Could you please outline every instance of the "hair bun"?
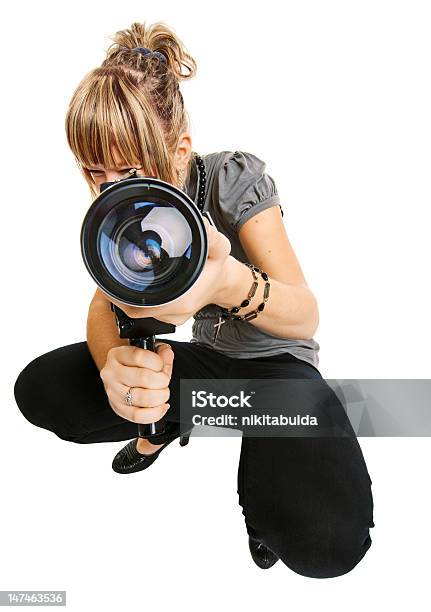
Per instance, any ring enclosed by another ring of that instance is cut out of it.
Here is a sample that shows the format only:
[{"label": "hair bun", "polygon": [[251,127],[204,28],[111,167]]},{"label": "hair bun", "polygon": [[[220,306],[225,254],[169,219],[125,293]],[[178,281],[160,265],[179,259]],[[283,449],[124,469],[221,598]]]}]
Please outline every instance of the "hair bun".
[{"label": "hair bun", "polygon": [[[167,68],[180,80],[190,79],[196,74],[197,66],[195,61],[173,29],[162,22],[157,22],[147,26],[145,22],[134,22],[129,28],[117,32],[110,39],[114,41],[107,50],[107,57],[104,64],[113,63],[121,63],[121,57],[126,53],[143,49],[149,50],[154,57],[166,64]],[[150,56],[148,52],[140,52],[144,56]]]}]

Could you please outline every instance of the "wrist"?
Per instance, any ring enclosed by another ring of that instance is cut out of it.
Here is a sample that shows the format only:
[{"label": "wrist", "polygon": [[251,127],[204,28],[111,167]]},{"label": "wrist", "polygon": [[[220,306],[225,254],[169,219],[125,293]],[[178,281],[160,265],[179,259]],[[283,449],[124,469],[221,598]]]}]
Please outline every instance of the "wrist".
[{"label": "wrist", "polygon": [[[223,280],[222,286],[215,296],[214,303],[225,309],[229,309],[239,305],[246,299],[251,287],[253,280],[250,269],[234,257],[230,256],[226,260],[224,269],[222,274]],[[255,303],[259,304],[258,290],[255,294],[246,310],[252,309]]]}]

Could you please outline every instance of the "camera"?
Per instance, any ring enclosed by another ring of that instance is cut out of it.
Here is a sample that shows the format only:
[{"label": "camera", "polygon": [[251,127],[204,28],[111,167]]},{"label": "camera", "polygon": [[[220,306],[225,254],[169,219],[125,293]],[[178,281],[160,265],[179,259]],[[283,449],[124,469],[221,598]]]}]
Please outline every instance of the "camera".
[{"label": "camera", "polygon": [[[201,212],[193,200],[183,191],[170,183],[151,177],[137,176],[134,170],[135,175],[101,185],[99,194],[86,213],[81,230],[81,254],[89,274],[105,294],[124,304],[143,308],[143,318],[130,318],[117,306],[111,303],[111,308],[115,314],[120,337],[129,339],[130,344],[155,351],[155,334],[175,332],[175,326],[145,315],[145,308],[167,304],[185,294],[195,283],[204,269],[208,254],[208,241],[203,217],[206,216],[210,223],[214,224],[208,212]],[[156,436],[164,433],[162,420],[157,423],[138,426],[140,437]]]}]

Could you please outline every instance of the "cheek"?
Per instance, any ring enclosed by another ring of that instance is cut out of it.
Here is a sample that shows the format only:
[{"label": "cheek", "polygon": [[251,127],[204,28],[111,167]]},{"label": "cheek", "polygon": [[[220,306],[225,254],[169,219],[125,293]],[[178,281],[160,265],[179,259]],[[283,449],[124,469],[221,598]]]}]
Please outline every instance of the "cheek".
[{"label": "cheek", "polygon": [[104,181],[104,180],[100,178],[96,178],[95,180],[94,178],[94,183],[97,190],[98,191],[100,190],[100,186]]}]

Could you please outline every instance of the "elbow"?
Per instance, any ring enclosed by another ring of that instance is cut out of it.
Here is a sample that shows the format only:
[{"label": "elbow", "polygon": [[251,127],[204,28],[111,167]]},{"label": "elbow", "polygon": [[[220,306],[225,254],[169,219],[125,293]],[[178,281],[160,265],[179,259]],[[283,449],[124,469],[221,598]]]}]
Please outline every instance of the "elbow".
[{"label": "elbow", "polygon": [[302,338],[308,340],[313,338],[318,328],[319,324],[319,310],[317,300],[313,293],[310,290],[310,299],[309,306],[307,309],[307,315],[306,319],[303,324],[303,333]]},{"label": "elbow", "polygon": [[295,323],[291,322],[285,324],[279,332],[279,336],[288,339],[312,340],[319,326],[319,313],[318,304],[315,296],[311,291],[307,291],[307,299],[304,299],[299,309],[297,320]]}]

